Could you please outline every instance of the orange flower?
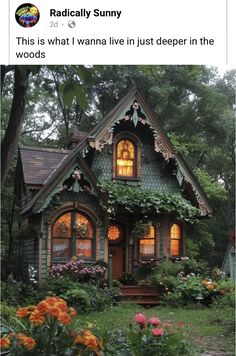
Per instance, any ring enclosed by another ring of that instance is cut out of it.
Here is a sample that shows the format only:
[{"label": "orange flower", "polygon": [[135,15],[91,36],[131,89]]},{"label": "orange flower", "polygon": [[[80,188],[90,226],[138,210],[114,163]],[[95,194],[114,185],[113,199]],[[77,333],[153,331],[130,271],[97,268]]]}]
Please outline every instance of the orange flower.
[{"label": "orange flower", "polygon": [[84,345],[86,345],[90,350],[95,351],[99,350],[101,347],[101,343],[96,336],[92,335],[88,335],[90,336],[85,336],[84,339]]},{"label": "orange flower", "polygon": [[2,338],[0,338],[0,347],[3,349],[8,349],[10,345],[10,339],[6,336]]},{"label": "orange flower", "polygon": [[60,309],[56,306],[50,306],[48,310],[48,314],[53,317],[58,317],[58,316],[60,313]]},{"label": "orange flower", "polygon": [[31,351],[36,345],[36,343],[34,339],[30,337],[24,336],[25,337],[21,337],[20,340],[20,344],[26,347],[27,349],[27,350]]},{"label": "orange flower", "polygon": [[48,303],[49,306],[53,306],[58,300],[58,298],[56,297],[48,297],[44,300]]},{"label": "orange flower", "polygon": [[67,312],[68,309],[66,304],[60,301],[56,303],[56,306],[61,310],[59,311],[66,312]]},{"label": "orange flower", "polygon": [[33,312],[32,312],[29,318],[30,322],[35,325],[42,325],[45,321],[45,320],[44,316],[40,314],[38,310],[37,309]]},{"label": "orange flower", "polygon": [[19,308],[16,313],[16,315],[18,318],[22,318],[21,319],[26,317],[29,313],[28,309],[26,308],[28,307],[21,307],[23,308]]},{"label": "orange flower", "polygon": [[208,284],[210,285],[207,285],[207,289],[210,290],[214,289],[216,287],[212,284]]},{"label": "orange flower", "polygon": [[100,350],[102,346],[102,344],[100,340],[95,336],[92,334],[90,330],[83,330],[82,333],[82,335],[77,336],[74,341],[75,344],[81,344],[87,346],[87,348],[95,352]]},{"label": "orange flower", "polygon": [[40,313],[44,315],[45,314],[46,314],[49,308],[49,304],[44,300],[42,301],[41,302],[37,304],[37,308],[39,312]]},{"label": "orange flower", "polygon": [[66,313],[60,313],[58,317],[58,322],[59,320],[62,324],[66,325],[71,323],[71,317]]},{"label": "orange flower", "polygon": [[77,311],[73,308],[71,306],[69,309],[70,316],[74,317],[78,315]]}]

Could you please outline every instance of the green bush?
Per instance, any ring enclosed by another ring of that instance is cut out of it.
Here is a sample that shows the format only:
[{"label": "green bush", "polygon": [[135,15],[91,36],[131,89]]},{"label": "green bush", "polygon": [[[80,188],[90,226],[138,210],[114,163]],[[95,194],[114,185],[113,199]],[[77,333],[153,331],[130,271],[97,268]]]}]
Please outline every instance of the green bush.
[{"label": "green bush", "polygon": [[1,298],[3,302],[9,305],[13,306],[17,306],[29,304],[33,304],[41,299],[45,296],[45,291],[40,288],[36,285],[35,285],[28,283],[28,284],[20,282],[13,282],[9,281],[5,283],[3,281],[1,284]]},{"label": "green bush", "polygon": [[221,309],[229,307],[235,309],[235,292],[233,291],[231,291],[226,293],[222,296],[219,296],[216,298],[215,299],[211,305],[212,308],[217,308]]},{"label": "green bush", "polygon": [[101,289],[89,284],[82,284],[78,284],[72,288],[68,289],[63,293],[59,295],[73,306],[81,313],[85,312],[96,311],[103,311],[106,307],[111,305],[112,301],[112,293],[107,290]]},{"label": "green bush", "polygon": [[172,291],[176,288],[179,283],[179,281],[178,274],[182,271],[182,267],[181,264],[174,263],[170,261],[165,261],[167,262],[164,262],[159,266],[153,269],[152,276],[151,275],[153,285],[157,288],[160,293],[165,294],[170,291]]}]

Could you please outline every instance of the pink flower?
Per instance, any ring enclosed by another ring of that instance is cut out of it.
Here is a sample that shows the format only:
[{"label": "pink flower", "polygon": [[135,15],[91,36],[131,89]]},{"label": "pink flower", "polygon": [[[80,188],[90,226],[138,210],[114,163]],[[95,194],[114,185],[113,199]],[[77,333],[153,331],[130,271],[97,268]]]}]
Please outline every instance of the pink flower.
[{"label": "pink flower", "polygon": [[134,321],[138,324],[143,325],[145,325],[147,321],[146,320],[146,316],[144,314],[138,313],[140,314],[136,314],[134,317]]},{"label": "pink flower", "polygon": [[162,329],[152,329],[151,332],[154,336],[162,336],[164,333],[164,329],[160,328]]},{"label": "pink flower", "polygon": [[156,317],[152,317],[148,320],[148,324],[155,326],[159,326],[161,323],[160,319]]}]

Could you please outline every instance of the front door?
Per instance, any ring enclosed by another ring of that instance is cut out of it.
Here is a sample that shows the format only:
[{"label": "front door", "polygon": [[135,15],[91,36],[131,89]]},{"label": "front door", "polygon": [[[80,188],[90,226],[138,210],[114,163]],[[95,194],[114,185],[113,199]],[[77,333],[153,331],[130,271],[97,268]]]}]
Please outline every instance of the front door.
[{"label": "front door", "polygon": [[110,245],[109,248],[109,254],[112,255],[112,279],[114,280],[118,280],[120,277],[123,271],[123,250],[121,246],[117,245]]},{"label": "front door", "polygon": [[112,276],[113,280],[118,280],[122,274],[124,270],[124,247],[125,249],[124,242],[124,236],[122,230],[120,226],[116,224],[109,226],[108,232],[109,250],[109,255],[112,255]]}]

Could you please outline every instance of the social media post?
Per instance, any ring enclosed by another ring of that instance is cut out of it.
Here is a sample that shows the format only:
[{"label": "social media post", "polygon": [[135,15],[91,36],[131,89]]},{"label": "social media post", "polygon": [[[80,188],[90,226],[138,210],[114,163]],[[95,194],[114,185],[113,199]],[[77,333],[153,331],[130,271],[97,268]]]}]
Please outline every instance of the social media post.
[{"label": "social media post", "polygon": [[221,0],[179,1],[168,0],[164,1],[151,1],[146,4],[140,1],[133,3],[122,0],[117,3],[111,3],[107,1],[98,2],[92,0],[79,3],[74,0],[69,0],[65,3],[56,1],[47,2],[40,0],[31,3],[24,3],[14,0],[9,3],[10,12],[9,17],[9,49],[5,55],[9,63],[24,64],[76,64],[80,63],[95,64],[148,64],[159,63],[173,64],[218,63],[225,64],[228,56],[227,39],[227,11],[226,2]]}]

